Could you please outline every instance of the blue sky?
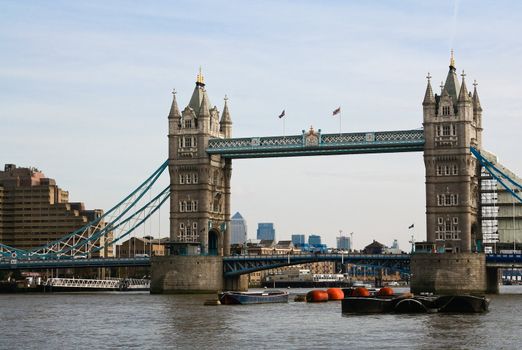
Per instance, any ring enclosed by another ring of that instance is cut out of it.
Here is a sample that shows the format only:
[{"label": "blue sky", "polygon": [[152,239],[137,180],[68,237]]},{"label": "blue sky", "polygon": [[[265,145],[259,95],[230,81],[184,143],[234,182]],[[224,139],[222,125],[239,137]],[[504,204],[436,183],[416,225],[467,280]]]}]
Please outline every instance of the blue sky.
[{"label": "blue sky", "polygon": [[[222,109],[224,94],[228,95],[235,137],[281,135],[283,126],[276,116],[286,109],[286,134],[297,134],[312,125],[326,133],[339,132],[338,119],[331,117],[331,111],[341,105],[343,132],[421,128],[422,102],[428,70],[434,77],[435,86],[446,77],[450,48],[455,50],[457,70],[466,69],[468,85],[476,78],[483,107],[484,147],[498,155],[503,164],[520,174],[522,165],[519,155],[522,72],[521,2],[513,1],[365,1],[157,1],[153,3],[133,1],[0,1],[0,117],[3,132],[0,141],[0,162],[40,168],[71,193],[71,200],[84,201],[89,208],[110,208],[167,157],[167,120],[172,88],[177,88],[180,107],[189,102],[198,67],[202,66],[211,102]],[[249,223],[249,236],[254,238],[257,222],[274,221],[279,239],[289,238],[292,233],[321,234],[331,246],[339,230],[355,233],[355,243],[358,248],[376,239],[388,245],[396,237],[404,250],[408,245],[408,226],[414,221],[416,239],[425,238],[424,166],[421,153],[250,160],[233,161],[232,211],[240,211]],[[167,209],[162,210],[162,233],[167,235]]]}]

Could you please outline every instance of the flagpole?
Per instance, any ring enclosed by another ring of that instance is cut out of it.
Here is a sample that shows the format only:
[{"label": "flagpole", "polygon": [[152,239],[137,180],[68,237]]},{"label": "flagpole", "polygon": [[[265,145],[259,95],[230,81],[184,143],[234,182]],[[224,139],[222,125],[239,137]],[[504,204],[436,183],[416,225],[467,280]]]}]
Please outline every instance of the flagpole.
[{"label": "flagpole", "polygon": [[342,134],[342,109],[339,113],[339,131],[341,137]]},{"label": "flagpole", "polygon": [[285,119],[286,119],[283,115],[282,119],[283,123],[283,137],[285,137]]}]

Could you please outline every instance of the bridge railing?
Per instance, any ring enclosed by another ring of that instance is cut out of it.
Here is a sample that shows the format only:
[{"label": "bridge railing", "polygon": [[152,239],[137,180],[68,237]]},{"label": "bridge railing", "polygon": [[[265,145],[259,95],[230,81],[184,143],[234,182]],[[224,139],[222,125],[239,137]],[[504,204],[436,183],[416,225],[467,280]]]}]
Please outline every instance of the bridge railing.
[{"label": "bridge railing", "polygon": [[207,150],[208,154],[220,154],[226,157],[237,158],[283,156],[301,155],[305,153],[309,155],[319,154],[342,153],[363,153],[374,152],[378,147],[382,152],[405,151],[415,151],[422,150],[424,143],[424,132],[421,128],[412,130],[407,130],[372,132],[321,134],[320,130],[311,134],[303,131],[303,135],[259,137],[222,139],[218,138],[210,139]]},{"label": "bridge railing", "polygon": [[262,255],[238,255],[228,256],[224,257],[224,260],[247,260],[258,259],[263,260],[286,259],[290,258],[303,259],[317,258],[326,259],[339,259],[344,257],[346,259],[354,258],[357,259],[363,258],[376,259],[401,259],[410,260],[410,254],[367,254],[359,253],[337,254],[330,254],[320,253],[318,254],[284,254]]}]

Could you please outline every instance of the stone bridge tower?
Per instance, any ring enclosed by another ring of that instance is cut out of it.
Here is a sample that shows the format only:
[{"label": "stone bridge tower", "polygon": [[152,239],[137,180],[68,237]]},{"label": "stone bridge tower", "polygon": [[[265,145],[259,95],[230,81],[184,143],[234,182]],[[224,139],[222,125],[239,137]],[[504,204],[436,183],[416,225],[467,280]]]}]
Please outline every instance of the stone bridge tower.
[{"label": "stone bridge tower", "polygon": [[173,91],[173,100],[168,118],[169,128],[169,167],[171,192],[170,205],[170,228],[171,254],[190,255],[198,254],[223,256],[229,254],[230,236],[230,194],[231,160],[222,158],[218,155],[209,155],[206,151],[210,138],[231,138],[232,124],[228,108],[226,95],[221,118],[217,107],[211,105],[205,86],[204,79],[200,70],[190,102],[180,114],[175,93]]},{"label": "stone bridge tower", "polygon": [[459,83],[452,51],[448,75],[439,95],[433,93],[429,76],[423,104],[423,121],[425,142],[424,153],[426,180],[427,243],[424,247],[430,250],[416,250],[411,259],[411,292],[416,293],[422,292],[445,293],[475,293],[498,292],[497,272],[486,268],[485,254],[482,253],[482,238],[480,216],[480,166],[470,151],[470,145],[481,150],[482,136],[482,111],[476,87],[472,94],[468,92],[464,71]]},{"label": "stone bridge tower", "polygon": [[441,86],[441,95],[433,94],[429,76],[423,104],[423,120],[425,139],[424,159],[426,172],[426,194],[427,242],[435,244],[436,252],[449,252],[453,253],[482,251],[481,243],[482,239],[480,219],[480,193],[479,188],[480,168],[477,161],[470,152],[470,145],[480,150],[482,138],[482,110],[477,92],[476,85],[473,94],[469,93],[466,85],[464,70],[461,75],[463,80],[459,83],[456,72],[455,63],[452,52],[449,69],[445,84]]}]

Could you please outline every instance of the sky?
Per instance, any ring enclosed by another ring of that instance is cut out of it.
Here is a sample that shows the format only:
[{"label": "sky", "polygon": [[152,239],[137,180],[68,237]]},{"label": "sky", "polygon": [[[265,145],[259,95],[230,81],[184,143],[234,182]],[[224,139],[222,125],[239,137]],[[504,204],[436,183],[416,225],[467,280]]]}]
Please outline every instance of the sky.
[{"label": "sky", "polygon": [[[457,70],[465,69],[469,89],[476,78],[483,110],[483,147],[497,155],[503,164],[520,175],[522,171],[520,128],[522,62],[522,3],[515,1],[197,1],[0,1],[0,162],[39,168],[70,193],[71,201],[84,201],[87,207],[108,209],[124,197],[167,158],[167,119],[174,87],[181,109],[188,104],[201,65],[210,101],[222,111],[224,95],[228,95],[234,137],[282,135],[282,121],[276,117],[285,109],[285,134],[298,134],[311,126],[325,133],[339,133],[339,119],[331,111],[341,106],[342,132],[416,129],[422,127],[422,104],[428,71],[433,77],[434,91],[447,74],[450,49],[454,48]],[[254,239],[258,222],[274,222],[277,239],[289,239],[292,233],[318,234],[332,247],[339,232],[354,233],[354,246],[360,249],[375,239],[389,246],[397,238],[402,249],[409,250],[410,234],[418,241],[426,238],[424,171],[422,153],[402,153],[243,160],[233,160],[232,191],[232,214],[239,211],[248,222],[248,237]],[[168,235],[168,209],[162,209],[157,221],[162,236]]]}]

